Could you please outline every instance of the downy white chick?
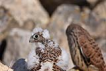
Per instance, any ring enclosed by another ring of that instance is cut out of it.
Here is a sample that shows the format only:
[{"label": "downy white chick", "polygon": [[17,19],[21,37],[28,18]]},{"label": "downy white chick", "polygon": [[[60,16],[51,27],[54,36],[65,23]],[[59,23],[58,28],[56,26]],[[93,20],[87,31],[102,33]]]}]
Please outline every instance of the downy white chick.
[{"label": "downy white chick", "polygon": [[52,40],[50,39],[50,35],[48,30],[44,29],[44,30],[41,28],[35,28],[33,31],[32,36],[30,38],[29,42],[34,43],[35,43],[36,47],[35,45],[35,50],[32,50],[29,55],[28,57],[27,68],[31,71],[66,71],[68,68],[69,58],[67,53],[64,49],[60,48],[58,44]]}]

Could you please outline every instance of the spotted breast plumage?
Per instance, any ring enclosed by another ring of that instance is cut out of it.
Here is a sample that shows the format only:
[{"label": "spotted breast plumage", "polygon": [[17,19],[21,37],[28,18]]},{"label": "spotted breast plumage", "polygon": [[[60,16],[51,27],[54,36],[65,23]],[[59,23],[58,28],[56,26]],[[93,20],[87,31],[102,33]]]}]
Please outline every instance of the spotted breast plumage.
[{"label": "spotted breast plumage", "polygon": [[50,39],[50,35],[48,30],[44,29],[44,30],[41,28],[35,28],[33,31],[33,33],[29,41],[30,42],[35,43],[36,47],[34,50],[33,49],[29,55],[28,59],[27,66],[30,71],[66,71],[68,67],[68,62],[69,60],[67,52],[63,49],[59,47],[59,45],[57,43]]},{"label": "spotted breast plumage", "polygon": [[73,62],[77,67],[83,71],[93,71],[88,69],[90,68],[88,67],[93,66],[99,70],[97,71],[106,71],[106,66],[103,58],[102,55],[100,48],[98,47],[94,40],[86,30],[79,25],[75,24],[72,24],[68,26],[66,32],[69,45],[72,58]]}]

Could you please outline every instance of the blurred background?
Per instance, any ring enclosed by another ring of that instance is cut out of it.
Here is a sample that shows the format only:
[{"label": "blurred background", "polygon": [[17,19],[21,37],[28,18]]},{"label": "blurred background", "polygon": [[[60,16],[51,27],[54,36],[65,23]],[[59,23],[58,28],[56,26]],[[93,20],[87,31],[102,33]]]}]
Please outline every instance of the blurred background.
[{"label": "blurred background", "polygon": [[[51,36],[59,43],[61,47],[66,49],[69,54],[69,50],[68,46],[65,31],[67,27],[67,26],[73,22],[80,25],[88,31],[96,41],[98,44],[98,45],[102,51],[104,57],[106,62],[106,0],[0,0],[0,61],[5,64],[9,66],[11,62],[15,62],[17,60],[21,58],[25,58],[26,59],[28,55],[32,48],[35,48],[29,42],[29,38],[31,34],[31,32],[35,27],[39,27],[46,28],[50,31]],[[71,61],[71,57],[70,59],[70,69],[73,65],[73,63]]]}]

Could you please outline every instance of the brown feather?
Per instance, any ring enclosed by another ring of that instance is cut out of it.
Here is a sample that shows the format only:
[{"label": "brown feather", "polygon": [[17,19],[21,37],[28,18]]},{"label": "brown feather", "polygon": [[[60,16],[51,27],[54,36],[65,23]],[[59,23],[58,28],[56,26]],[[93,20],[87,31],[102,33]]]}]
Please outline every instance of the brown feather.
[{"label": "brown feather", "polygon": [[[105,63],[103,58],[102,55],[100,48],[98,46],[94,40],[91,36],[85,29],[80,26],[76,24],[73,24],[69,25],[66,31],[67,36],[69,39],[68,38],[70,47],[71,48],[73,44],[76,44],[74,43],[73,42],[73,41],[69,40],[74,38],[72,37],[69,38],[69,36],[73,36],[74,35],[76,39],[73,40],[76,41],[78,45],[80,50],[82,49],[83,56],[84,54],[85,56],[83,57],[88,58],[90,59],[90,63],[88,60],[87,62],[89,62],[89,64],[96,66],[98,68],[99,68],[100,71],[106,71],[106,70],[104,70]],[[71,43],[69,42],[71,41]]]}]

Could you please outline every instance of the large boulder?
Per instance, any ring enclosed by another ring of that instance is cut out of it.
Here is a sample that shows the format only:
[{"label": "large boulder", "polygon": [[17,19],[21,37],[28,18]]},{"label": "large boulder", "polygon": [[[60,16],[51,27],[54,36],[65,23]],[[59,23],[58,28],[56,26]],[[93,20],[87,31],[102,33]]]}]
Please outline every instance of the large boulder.
[{"label": "large boulder", "polygon": [[17,21],[18,21],[20,26],[22,26],[26,23],[24,22],[28,20],[33,20],[35,23],[44,25],[47,24],[48,20],[48,15],[46,11],[45,11],[41,5],[38,0],[9,0],[3,1],[5,0],[0,0],[0,5],[8,9],[15,19]]},{"label": "large boulder", "polygon": [[16,28],[14,29],[10,32],[10,34],[7,39],[7,45],[6,50],[5,50],[3,59],[4,63],[8,65],[13,61],[13,62],[17,60],[18,59],[22,58],[26,58],[31,50],[34,48],[33,45],[29,44],[29,39],[31,35],[31,32],[29,31],[24,30]]},{"label": "large boulder", "polygon": [[21,27],[23,29],[31,30],[36,26],[44,26],[48,23],[49,17],[47,13],[43,8],[39,2],[38,0],[9,0],[3,1],[5,0],[0,0],[0,41],[1,41],[7,37],[8,33],[12,28],[17,27]]}]

